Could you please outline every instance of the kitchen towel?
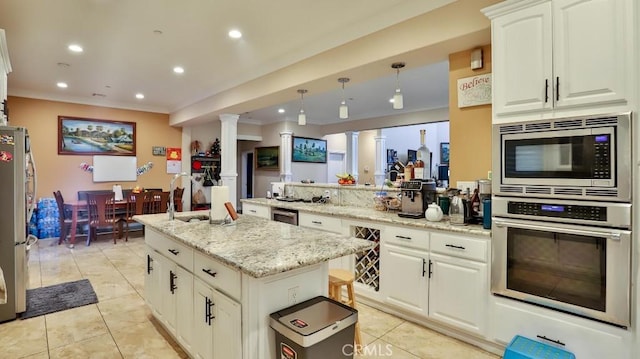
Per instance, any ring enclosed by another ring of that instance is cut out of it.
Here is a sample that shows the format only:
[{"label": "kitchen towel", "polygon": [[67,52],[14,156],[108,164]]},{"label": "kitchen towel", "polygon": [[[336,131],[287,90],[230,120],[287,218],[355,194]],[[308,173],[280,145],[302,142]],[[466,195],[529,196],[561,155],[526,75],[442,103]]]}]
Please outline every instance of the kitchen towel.
[{"label": "kitchen towel", "polygon": [[228,213],[224,203],[229,202],[229,190],[228,186],[212,186],[211,189],[211,201],[210,218],[212,222],[223,222]]}]

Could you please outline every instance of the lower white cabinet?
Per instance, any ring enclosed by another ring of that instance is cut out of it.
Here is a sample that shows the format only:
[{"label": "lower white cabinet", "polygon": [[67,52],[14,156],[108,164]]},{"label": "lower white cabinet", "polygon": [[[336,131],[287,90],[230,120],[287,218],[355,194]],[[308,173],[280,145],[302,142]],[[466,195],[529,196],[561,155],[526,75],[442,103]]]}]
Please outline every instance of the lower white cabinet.
[{"label": "lower white cabinet", "polygon": [[245,214],[259,217],[267,219],[270,219],[271,215],[270,214],[270,207],[256,204],[248,203],[244,202],[243,204],[242,202],[242,213]]},{"label": "lower white cabinet", "polygon": [[193,304],[194,314],[194,345],[192,353],[195,358],[242,358],[241,343],[241,308],[240,304],[206,284],[197,277],[194,281]]},{"label": "lower white cabinet", "polygon": [[486,326],[486,314],[488,290],[487,275],[487,264],[454,257],[431,253],[430,258],[431,276],[429,286],[430,293],[429,300],[429,318],[446,323],[475,334],[484,335]]},{"label": "lower white cabinet", "polygon": [[382,265],[380,286],[386,302],[403,308],[419,315],[427,316],[428,312],[429,292],[428,263],[428,252],[390,244],[383,244],[381,247],[381,256],[380,260]]}]

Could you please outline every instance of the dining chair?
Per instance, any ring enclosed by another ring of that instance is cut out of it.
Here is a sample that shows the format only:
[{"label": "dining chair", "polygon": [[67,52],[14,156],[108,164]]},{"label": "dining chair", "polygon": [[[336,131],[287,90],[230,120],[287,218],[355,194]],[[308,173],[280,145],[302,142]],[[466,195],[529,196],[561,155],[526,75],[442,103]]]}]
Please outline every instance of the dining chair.
[{"label": "dining chair", "polygon": [[150,213],[167,213],[170,192],[168,191],[151,191],[151,206]]},{"label": "dining chair", "polygon": [[183,205],[182,198],[184,190],[184,188],[182,188],[178,187],[174,189],[174,206],[175,211],[180,212],[184,211],[183,210]]},{"label": "dining chair", "polygon": [[[61,193],[62,192],[58,190],[53,192],[57,205],[59,212],[59,217],[60,233],[58,245],[65,241],[71,227],[72,223],[71,213],[66,210],[64,203],[64,199]],[[78,214],[78,217],[76,223],[77,227],[88,224],[89,220],[86,211]]]},{"label": "dining chair", "polygon": [[[114,192],[107,193],[89,194],[87,196],[87,204],[89,212],[89,234],[87,240],[87,246],[90,245],[91,239],[97,239],[98,229],[106,228],[110,228],[112,232],[114,244],[116,243],[116,236],[118,232],[122,233],[122,223],[124,219],[116,214],[116,207],[115,205]],[[117,232],[117,227],[119,227]]]},{"label": "dining chair", "polygon": [[[126,201],[126,213],[123,221],[126,226],[125,231],[125,241],[128,241],[129,228],[129,224],[135,222],[132,216],[151,213],[151,209],[152,201],[151,192],[138,192],[137,193],[131,192],[125,197]],[[144,226],[142,226],[143,235],[144,233]]]}]

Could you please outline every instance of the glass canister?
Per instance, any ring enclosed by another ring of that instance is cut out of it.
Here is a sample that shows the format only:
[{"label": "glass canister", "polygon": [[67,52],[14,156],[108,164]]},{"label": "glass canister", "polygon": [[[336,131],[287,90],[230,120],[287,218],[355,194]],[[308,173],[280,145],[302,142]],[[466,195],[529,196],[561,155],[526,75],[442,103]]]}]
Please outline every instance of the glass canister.
[{"label": "glass canister", "polygon": [[449,216],[450,224],[455,225],[465,225],[465,205],[463,199],[459,195],[452,197],[451,201],[449,205]]}]

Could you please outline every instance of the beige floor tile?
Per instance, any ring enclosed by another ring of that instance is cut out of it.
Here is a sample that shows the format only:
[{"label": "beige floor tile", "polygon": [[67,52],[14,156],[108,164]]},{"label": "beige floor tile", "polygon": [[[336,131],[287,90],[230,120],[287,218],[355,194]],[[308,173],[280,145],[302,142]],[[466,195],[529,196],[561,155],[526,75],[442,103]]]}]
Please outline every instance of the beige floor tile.
[{"label": "beige floor tile", "polygon": [[47,331],[49,349],[56,348],[85,340],[99,335],[108,334],[108,331],[104,321],[96,305],[94,304],[46,315]]},{"label": "beige floor tile", "polygon": [[78,342],[51,350],[50,357],[52,359],[84,359],[88,358],[95,359],[121,359],[122,357],[111,335],[107,334],[105,334]]},{"label": "beige floor tile", "polygon": [[55,271],[53,270],[48,270],[44,268],[41,268],[41,282],[43,287],[52,285],[79,280],[83,278],[82,274],[80,272],[77,268],[67,268],[60,270]]},{"label": "beige floor tile", "polygon": [[39,353],[19,358],[22,359],[50,359],[48,351],[44,351]]},{"label": "beige floor tile", "polygon": [[143,298],[137,294],[133,294],[103,301],[98,303],[98,308],[103,317],[106,324],[111,332],[122,330],[129,326],[150,321],[151,312],[148,308]]},{"label": "beige floor tile", "polygon": [[166,359],[183,357],[184,353],[176,351],[167,340],[166,341],[159,329],[154,326],[151,322],[147,322],[130,326],[119,331],[111,332],[124,358],[146,359],[147,358],[151,359],[160,358]]},{"label": "beige floor tile", "polygon": [[453,338],[449,337],[410,322],[404,322],[396,328],[384,335],[381,339],[386,341],[423,359],[451,358],[482,359],[499,358],[499,357]]},{"label": "beige floor tile", "polygon": [[[354,358],[361,359],[385,358],[402,359],[423,359],[419,357],[409,353],[381,339],[378,339],[361,349],[361,351]],[[465,357],[454,357],[461,359],[468,359]],[[455,358],[453,357],[444,357],[440,359],[451,358]]]},{"label": "beige floor tile", "polygon": [[137,293],[136,291],[122,275],[115,268],[114,270],[98,274],[87,275],[86,278],[89,279],[100,302],[110,299]]},{"label": "beige floor tile", "polygon": [[368,306],[362,304],[358,304],[358,316],[360,324],[360,330],[376,338],[380,337],[394,328],[401,324],[403,320]]},{"label": "beige floor tile", "polygon": [[46,326],[44,316],[23,320],[17,320],[5,323],[0,325],[0,357],[9,358],[19,358],[47,351]]},{"label": "beige floor tile", "polygon": [[139,295],[144,296],[144,289],[145,273],[144,269],[132,268],[127,268],[119,270],[120,272]]},{"label": "beige floor tile", "polygon": [[41,274],[41,270],[40,263],[38,262],[29,262],[28,267],[28,276],[29,280],[28,285],[28,289],[38,288],[42,286]]}]

